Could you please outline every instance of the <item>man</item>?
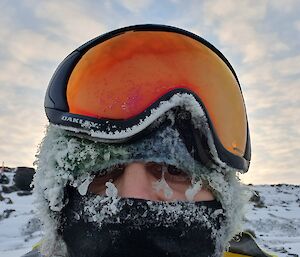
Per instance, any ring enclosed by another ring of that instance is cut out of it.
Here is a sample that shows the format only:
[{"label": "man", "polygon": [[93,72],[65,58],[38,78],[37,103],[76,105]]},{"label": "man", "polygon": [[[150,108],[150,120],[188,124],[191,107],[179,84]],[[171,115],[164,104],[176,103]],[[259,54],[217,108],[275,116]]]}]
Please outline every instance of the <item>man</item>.
[{"label": "man", "polygon": [[[35,189],[38,199],[40,215],[45,227],[45,237],[37,251],[46,256],[103,256],[186,256],[213,257],[223,256],[230,239],[240,231],[244,205],[248,199],[247,191],[237,178],[237,173],[247,171],[250,163],[250,139],[244,102],[237,76],[226,58],[213,46],[203,39],[189,32],[173,27],[158,25],[137,25],[113,31],[92,40],[75,50],[61,63],[51,80],[45,97],[45,108],[50,124],[41,146],[37,161],[38,169],[35,178]],[[247,254],[244,250],[235,253]]]}]

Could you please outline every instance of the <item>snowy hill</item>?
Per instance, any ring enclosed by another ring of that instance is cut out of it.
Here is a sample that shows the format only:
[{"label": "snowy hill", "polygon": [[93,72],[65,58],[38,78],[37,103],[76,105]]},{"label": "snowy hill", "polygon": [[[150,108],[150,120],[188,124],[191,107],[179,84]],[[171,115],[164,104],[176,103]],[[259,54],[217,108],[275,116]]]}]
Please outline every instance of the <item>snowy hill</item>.
[{"label": "snowy hill", "polygon": [[[0,257],[19,257],[30,250],[35,243],[39,241],[42,236],[40,229],[40,223],[35,217],[36,210],[33,204],[34,199],[32,194],[26,195],[25,191],[19,191],[8,193],[3,193],[6,191],[12,189],[14,172],[3,172],[9,179],[9,184],[0,184]],[[21,194],[25,192],[25,196]]]},{"label": "snowy hill", "polygon": [[[260,186],[250,186],[252,190],[256,191],[257,195],[253,197],[251,202],[248,207],[248,211],[246,217],[245,228],[254,232],[260,245],[272,252],[276,253],[280,257],[295,256],[299,256],[300,250],[300,186],[290,185],[262,185]],[[10,183],[6,185],[0,185],[0,257],[18,257],[27,252],[30,251],[31,247],[41,239],[42,235],[39,222],[35,217],[36,210],[33,204],[34,199],[32,195],[22,191],[18,191],[9,193],[4,193],[3,186],[6,187],[12,186],[13,172],[5,172],[5,175],[10,179]]]},{"label": "snowy hill", "polygon": [[258,192],[259,197],[257,197],[256,202],[253,202],[249,205],[247,214],[245,228],[255,231],[259,244],[278,254],[278,256],[300,256],[300,185],[262,185],[260,186],[252,186],[252,189]]}]

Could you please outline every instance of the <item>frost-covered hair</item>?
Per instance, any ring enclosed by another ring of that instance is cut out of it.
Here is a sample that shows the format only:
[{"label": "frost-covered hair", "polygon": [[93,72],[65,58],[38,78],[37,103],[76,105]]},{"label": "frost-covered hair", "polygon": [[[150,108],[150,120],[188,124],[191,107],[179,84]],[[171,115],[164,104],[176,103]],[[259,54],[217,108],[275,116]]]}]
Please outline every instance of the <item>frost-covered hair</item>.
[{"label": "frost-covered hair", "polygon": [[152,135],[133,143],[125,145],[117,145],[95,142],[84,138],[76,137],[58,126],[49,125],[47,129],[46,134],[40,146],[36,161],[37,171],[34,180],[35,190],[39,212],[39,216],[44,226],[44,238],[41,250],[45,256],[66,256],[66,248],[64,243],[57,231],[60,224],[60,212],[66,203],[64,194],[64,190],[67,185],[71,185],[77,188],[81,194],[85,194],[89,184],[92,180],[94,175],[109,167],[119,164],[124,164],[136,161],[148,161],[169,164],[190,172],[192,176],[207,182],[209,187],[213,192],[216,198],[221,202],[226,214],[228,224],[226,233],[222,239],[225,244],[241,229],[243,214],[243,207],[248,200],[249,196],[248,191],[245,186],[241,184],[237,176],[237,171],[229,167],[221,169],[216,167],[209,169],[194,160],[188,152],[177,131],[171,127],[167,127],[162,130],[158,130]]}]

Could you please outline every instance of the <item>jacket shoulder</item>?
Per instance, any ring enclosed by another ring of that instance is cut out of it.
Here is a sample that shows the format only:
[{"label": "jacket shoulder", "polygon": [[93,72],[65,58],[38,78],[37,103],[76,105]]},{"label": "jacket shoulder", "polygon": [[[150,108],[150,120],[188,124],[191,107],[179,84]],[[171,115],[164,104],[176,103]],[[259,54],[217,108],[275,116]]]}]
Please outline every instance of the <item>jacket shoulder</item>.
[{"label": "jacket shoulder", "polygon": [[39,251],[39,250],[38,246],[37,248],[34,248],[33,250],[22,256],[20,257],[42,257],[42,256]]}]

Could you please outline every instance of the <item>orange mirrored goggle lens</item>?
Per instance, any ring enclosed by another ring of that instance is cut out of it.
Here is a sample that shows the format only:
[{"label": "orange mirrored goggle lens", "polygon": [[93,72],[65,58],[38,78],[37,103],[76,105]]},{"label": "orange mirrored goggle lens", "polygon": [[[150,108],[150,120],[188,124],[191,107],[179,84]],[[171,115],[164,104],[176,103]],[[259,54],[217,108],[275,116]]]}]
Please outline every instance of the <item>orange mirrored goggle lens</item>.
[{"label": "orange mirrored goggle lens", "polygon": [[232,72],[223,60],[208,47],[194,39],[178,33],[157,31],[128,31],[101,43],[88,50],[79,61],[72,72],[67,85],[67,99],[70,113],[84,115],[97,118],[120,119],[124,120],[135,116],[141,113],[162,96],[173,89],[183,88],[193,91],[202,100],[217,134],[224,147],[233,154],[240,156],[244,156],[247,134],[247,124],[245,108],[242,95],[237,81]]}]

